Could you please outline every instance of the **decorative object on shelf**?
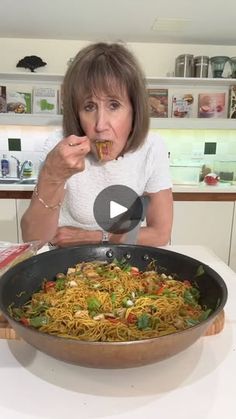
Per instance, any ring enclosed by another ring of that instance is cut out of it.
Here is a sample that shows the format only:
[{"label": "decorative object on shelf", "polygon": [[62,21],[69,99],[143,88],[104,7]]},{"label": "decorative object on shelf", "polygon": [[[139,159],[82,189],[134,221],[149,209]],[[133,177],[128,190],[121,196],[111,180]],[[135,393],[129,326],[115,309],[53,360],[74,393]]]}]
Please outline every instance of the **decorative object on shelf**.
[{"label": "decorative object on shelf", "polygon": [[29,56],[26,56],[17,63],[16,67],[18,67],[28,69],[32,72],[35,72],[35,69],[42,67],[47,65],[47,63],[43,61],[40,57],[33,55]]},{"label": "decorative object on shelf", "polygon": [[211,93],[205,92],[207,93],[200,93],[199,95],[198,106],[198,117],[201,118],[224,118],[225,116],[225,98],[226,94],[224,93]]},{"label": "decorative object on shelf", "polygon": [[236,57],[231,57],[229,62],[230,62],[231,69],[232,73],[231,74],[231,78],[236,78]]},{"label": "decorative object on shelf", "polygon": [[195,57],[194,58],[194,77],[203,78],[207,78],[208,76],[209,61],[209,57],[207,56],[197,56]]},{"label": "decorative object on shelf", "polygon": [[193,58],[195,57],[191,54],[182,54],[177,57],[175,63],[175,76],[178,77],[193,77],[194,71],[194,63]]},{"label": "decorative object on shelf", "polygon": [[232,85],[231,87],[230,85],[229,96],[229,108],[228,117],[231,119],[236,119],[236,85]]},{"label": "decorative object on shelf", "polygon": [[168,116],[168,89],[148,89],[148,97],[149,111],[150,117],[159,118],[167,118]]},{"label": "decorative object on shelf", "polygon": [[226,62],[227,62],[231,59],[229,57],[225,56],[216,56],[210,58],[210,61],[212,69],[213,78],[221,78],[223,73]]}]

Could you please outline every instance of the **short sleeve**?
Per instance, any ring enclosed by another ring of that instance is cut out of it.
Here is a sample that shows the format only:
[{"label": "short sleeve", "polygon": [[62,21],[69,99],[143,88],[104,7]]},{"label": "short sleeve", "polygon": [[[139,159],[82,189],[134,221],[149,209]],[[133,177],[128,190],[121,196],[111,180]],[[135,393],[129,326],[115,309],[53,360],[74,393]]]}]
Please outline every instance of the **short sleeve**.
[{"label": "short sleeve", "polygon": [[151,193],[159,192],[161,190],[172,188],[172,184],[169,164],[168,151],[165,143],[162,137],[156,133],[152,133],[151,138],[150,145],[147,158],[147,163],[148,177],[145,188],[145,191]]}]

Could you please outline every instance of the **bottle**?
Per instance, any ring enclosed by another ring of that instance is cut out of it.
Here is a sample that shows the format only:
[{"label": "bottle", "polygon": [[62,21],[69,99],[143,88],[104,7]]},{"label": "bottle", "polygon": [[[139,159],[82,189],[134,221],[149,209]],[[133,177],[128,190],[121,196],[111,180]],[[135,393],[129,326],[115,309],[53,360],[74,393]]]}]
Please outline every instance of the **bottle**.
[{"label": "bottle", "polygon": [[3,154],[3,158],[1,160],[1,169],[2,177],[6,177],[9,173],[9,162],[7,158],[6,154]]},{"label": "bottle", "polygon": [[32,161],[28,160],[28,162],[27,160],[24,166],[23,173],[23,177],[27,177],[28,178],[32,176],[33,166],[33,165]]}]

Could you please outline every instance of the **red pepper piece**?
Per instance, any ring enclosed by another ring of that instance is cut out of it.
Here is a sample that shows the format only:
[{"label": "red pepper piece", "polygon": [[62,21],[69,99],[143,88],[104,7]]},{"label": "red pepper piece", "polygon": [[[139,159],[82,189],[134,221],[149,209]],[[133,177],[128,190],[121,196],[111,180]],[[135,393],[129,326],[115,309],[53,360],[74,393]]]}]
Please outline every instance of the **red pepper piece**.
[{"label": "red pepper piece", "polygon": [[54,289],[55,287],[55,281],[48,281],[44,283],[44,292],[48,293],[47,292],[51,289]]},{"label": "red pepper piece", "polygon": [[28,326],[30,325],[30,322],[28,318],[24,317],[23,316],[20,320],[23,325]]},{"label": "red pepper piece", "polygon": [[163,290],[164,292],[165,287],[163,286],[161,286],[156,292],[157,295],[162,294]]},{"label": "red pepper piece", "polygon": [[128,324],[135,324],[137,321],[137,316],[135,314],[131,313],[129,313],[126,320]]}]

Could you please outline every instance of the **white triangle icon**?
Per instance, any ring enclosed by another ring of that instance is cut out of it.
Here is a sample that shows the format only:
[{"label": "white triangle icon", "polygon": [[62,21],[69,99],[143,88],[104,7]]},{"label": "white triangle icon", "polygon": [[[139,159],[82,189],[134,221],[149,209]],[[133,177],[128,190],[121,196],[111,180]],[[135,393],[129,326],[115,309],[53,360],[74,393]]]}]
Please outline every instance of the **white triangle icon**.
[{"label": "white triangle icon", "polygon": [[128,208],[122,205],[121,205],[114,201],[110,201],[110,218],[113,218],[127,211],[128,209]]}]

